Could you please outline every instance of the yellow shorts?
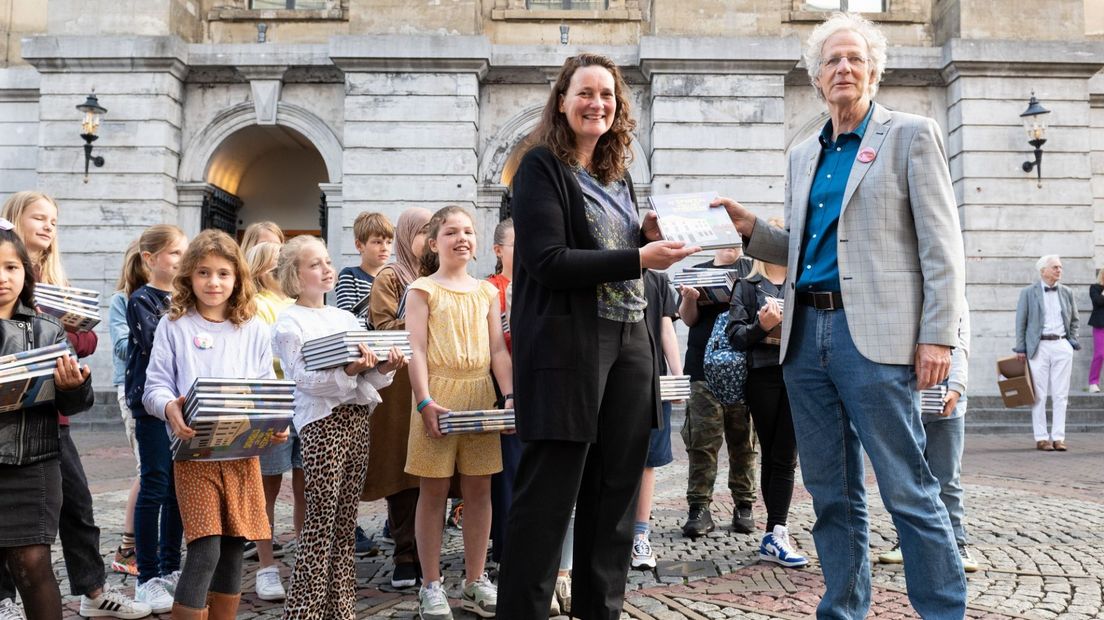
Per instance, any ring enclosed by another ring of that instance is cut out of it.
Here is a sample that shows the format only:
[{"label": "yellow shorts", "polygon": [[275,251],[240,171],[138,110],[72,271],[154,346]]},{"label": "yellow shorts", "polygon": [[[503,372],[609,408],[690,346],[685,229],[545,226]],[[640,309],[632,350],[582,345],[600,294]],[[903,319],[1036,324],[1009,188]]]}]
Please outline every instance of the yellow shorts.
[{"label": "yellow shorts", "polygon": [[421,414],[413,412],[411,417],[405,473],[426,478],[451,478],[457,470],[461,475],[474,476],[486,476],[502,471],[500,432],[468,433],[432,438],[427,436]]}]

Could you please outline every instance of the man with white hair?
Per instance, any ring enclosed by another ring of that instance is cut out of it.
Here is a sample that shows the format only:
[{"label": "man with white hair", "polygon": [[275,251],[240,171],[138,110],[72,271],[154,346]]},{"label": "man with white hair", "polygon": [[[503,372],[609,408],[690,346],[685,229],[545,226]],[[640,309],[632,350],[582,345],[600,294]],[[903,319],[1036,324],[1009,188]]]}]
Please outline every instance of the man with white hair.
[{"label": "man with white hair", "polygon": [[[1016,313],[1016,344],[1013,350],[1021,360],[1028,360],[1034,384],[1035,400],[1032,410],[1033,430],[1037,449],[1041,451],[1066,451],[1065,434],[1065,419],[1072,366],[1073,352],[1081,348],[1078,341],[1079,319],[1078,312],[1070,289],[1060,283],[1063,268],[1058,255],[1044,255],[1035,263],[1041,279],[1021,290]],[[1048,394],[1052,402],[1052,423],[1050,432],[1047,431],[1046,402]]]},{"label": "man with white hair", "polygon": [[795,146],[789,154],[785,198],[786,229],[779,230],[730,199],[719,199],[745,240],[745,253],[768,262],[787,265],[781,354],[804,482],[812,497],[817,518],[813,533],[827,588],[817,610],[818,618],[863,619],[869,610],[871,595],[868,522],[862,452],[866,452],[875,471],[883,501],[898,530],[909,598],[917,614],[927,620],[959,620],[965,616],[966,588],[963,566],[946,508],[939,500],[939,485],[924,457],[925,436],[919,409],[913,406],[916,390],[931,387],[947,378],[964,297],[964,251],[941,129],[932,119],[890,110],[872,101],[885,66],[887,40],[872,23],[856,14],[835,14],[811,33],[804,56],[817,95],[826,103],[831,118],[820,133]]}]

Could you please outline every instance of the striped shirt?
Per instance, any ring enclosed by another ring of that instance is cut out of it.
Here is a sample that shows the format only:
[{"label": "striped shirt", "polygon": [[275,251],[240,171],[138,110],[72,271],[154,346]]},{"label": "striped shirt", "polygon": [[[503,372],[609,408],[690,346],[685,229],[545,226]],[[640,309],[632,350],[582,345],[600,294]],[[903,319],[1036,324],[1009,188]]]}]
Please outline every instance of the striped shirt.
[{"label": "striped shirt", "polygon": [[[343,268],[339,274],[335,290],[337,308],[352,312],[352,308],[371,292],[374,278],[358,266]],[[368,310],[366,306],[362,312],[355,314],[360,318],[366,317]]]}]

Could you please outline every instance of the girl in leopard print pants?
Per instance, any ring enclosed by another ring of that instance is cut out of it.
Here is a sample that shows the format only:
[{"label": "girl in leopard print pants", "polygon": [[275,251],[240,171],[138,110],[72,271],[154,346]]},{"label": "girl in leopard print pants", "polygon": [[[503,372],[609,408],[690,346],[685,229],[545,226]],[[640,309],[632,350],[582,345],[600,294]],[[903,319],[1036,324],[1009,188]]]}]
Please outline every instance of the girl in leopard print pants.
[{"label": "girl in leopard print pants", "polygon": [[380,362],[370,349],[361,344],[361,358],[343,367],[317,371],[307,371],[302,352],[304,342],[338,332],[362,329],[363,324],[349,312],[324,305],[324,295],[334,288],[334,273],[326,247],[315,237],[301,236],[291,240],[282,248],[276,269],[283,291],[297,302],[280,313],[274,332],[274,351],[283,364],[285,377],[296,381],[294,423],[300,435],[305,482],[306,513],[290,589],[284,608],[284,619],[354,620],[355,612],[354,534],[359,496],[367,470],[369,442],[369,415],[381,401],[377,390],[390,384],[394,371],[407,363],[404,356],[393,347],[386,362]]}]

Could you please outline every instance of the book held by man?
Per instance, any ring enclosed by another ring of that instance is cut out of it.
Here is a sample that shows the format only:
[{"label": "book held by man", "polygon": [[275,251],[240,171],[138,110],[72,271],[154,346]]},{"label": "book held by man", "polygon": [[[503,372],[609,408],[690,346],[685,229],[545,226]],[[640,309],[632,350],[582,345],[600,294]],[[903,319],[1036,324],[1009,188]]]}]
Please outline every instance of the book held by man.
[{"label": "book held by man", "polygon": [[709,206],[719,197],[715,191],[696,193],[661,195],[648,197],[650,205],[657,215],[659,228],[665,240],[682,241],[688,246],[698,246],[705,250],[735,247],[743,244],[740,236],[724,208]]},{"label": "book held by man", "polygon": [[11,354],[0,357],[0,414],[52,402],[55,398],[55,389],[53,376],[58,358],[73,356],[66,342],[55,344]]},{"label": "book held by man", "polygon": [[44,284],[36,284],[34,293],[35,303],[40,311],[55,317],[63,326],[72,331],[85,332],[92,330],[100,321],[100,294],[93,290]]},{"label": "book held by man", "polygon": [[368,347],[382,363],[387,361],[390,348],[397,347],[407,357],[412,355],[409,339],[409,331],[382,331],[354,330],[340,332],[305,342],[302,349],[307,370],[314,371],[340,367],[360,359],[361,355],[359,347],[362,344]]},{"label": "book held by man", "polygon": [[294,381],[275,380],[227,379],[198,378],[189,389],[183,408],[183,416],[186,424],[196,432],[196,436],[186,442],[174,437],[171,444],[174,460],[220,460],[246,458],[259,455],[272,445],[273,435],[288,429],[293,415]]}]

